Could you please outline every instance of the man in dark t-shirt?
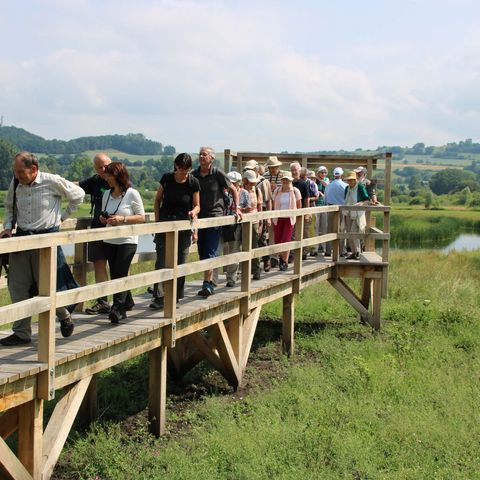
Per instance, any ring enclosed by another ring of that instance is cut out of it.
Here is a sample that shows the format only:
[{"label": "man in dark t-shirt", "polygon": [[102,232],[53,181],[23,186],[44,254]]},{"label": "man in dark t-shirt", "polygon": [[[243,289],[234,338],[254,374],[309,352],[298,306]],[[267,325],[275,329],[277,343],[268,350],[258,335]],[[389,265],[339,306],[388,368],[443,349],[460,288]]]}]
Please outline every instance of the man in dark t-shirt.
[{"label": "man in dark t-shirt", "polygon": [[[207,218],[223,216],[225,207],[224,196],[224,191],[229,190],[232,196],[237,215],[241,218],[241,212],[238,206],[238,192],[232,184],[225,173],[221,170],[212,166],[215,156],[214,150],[210,147],[201,147],[199,155],[200,166],[192,174],[198,179],[200,186],[200,213],[199,218]],[[198,230],[198,250],[200,259],[216,258],[218,250],[222,229],[222,227],[212,227]],[[204,281],[201,290],[197,293],[201,296],[206,297],[214,293],[213,276],[213,270],[204,271]]]},{"label": "man in dark t-shirt", "polygon": [[[293,177],[293,186],[297,188],[300,192],[302,197],[302,208],[305,208],[309,206],[309,200],[310,194],[308,185],[306,181],[301,178],[301,166],[298,162],[294,162],[290,165],[290,169]],[[302,251],[302,259],[306,260],[307,254],[307,250],[305,247]],[[308,229],[310,223],[305,215],[304,222],[308,224]]]},{"label": "man in dark t-shirt", "polygon": [[[111,159],[104,153],[97,153],[94,158],[94,166],[96,174],[86,179],[79,182],[79,186],[88,194],[91,196],[91,228],[99,228],[104,227],[99,220],[100,213],[102,209],[102,201],[103,193],[111,188],[105,179],[105,167],[111,163]],[[95,280],[97,283],[109,280],[106,267],[106,259],[104,251],[104,243],[101,241],[88,242],[88,260],[92,262],[94,266]],[[86,309],[85,312],[90,315],[99,314],[106,314],[110,312],[110,307],[107,297],[100,297],[92,307]]]}]

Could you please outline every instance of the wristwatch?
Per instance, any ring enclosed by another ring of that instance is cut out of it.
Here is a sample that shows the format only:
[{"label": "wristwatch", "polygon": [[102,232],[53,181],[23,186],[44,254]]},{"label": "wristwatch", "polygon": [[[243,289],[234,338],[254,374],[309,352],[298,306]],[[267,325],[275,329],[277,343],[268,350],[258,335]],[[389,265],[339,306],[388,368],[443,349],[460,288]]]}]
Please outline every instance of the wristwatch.
[{"label": "wristwatch", "polygon": [[127,216],[124,216],[124,218],[123,223],[126,224],[127,222]]}]

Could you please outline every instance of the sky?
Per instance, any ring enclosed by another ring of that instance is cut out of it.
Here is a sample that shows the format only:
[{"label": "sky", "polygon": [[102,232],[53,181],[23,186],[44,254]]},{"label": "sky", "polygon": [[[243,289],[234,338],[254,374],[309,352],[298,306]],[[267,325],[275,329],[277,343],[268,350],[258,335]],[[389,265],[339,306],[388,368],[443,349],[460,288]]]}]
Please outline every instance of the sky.
[{"label": "sky", "polygon": [[385,145],[411,146],[419,141],[434,146],[470,138],[479,142],[480,108],[480,2],[476,0],[404,0],[400,1],[346,0],[244,1],[147,0],[0,0],[0,111],[5,125],[15,125],[47,138],[67,139],[91,135],[141,133],[152,139],[175,146],[178,151],[197,151],[202,144],[221,150],[280,152],[373,148]]}]

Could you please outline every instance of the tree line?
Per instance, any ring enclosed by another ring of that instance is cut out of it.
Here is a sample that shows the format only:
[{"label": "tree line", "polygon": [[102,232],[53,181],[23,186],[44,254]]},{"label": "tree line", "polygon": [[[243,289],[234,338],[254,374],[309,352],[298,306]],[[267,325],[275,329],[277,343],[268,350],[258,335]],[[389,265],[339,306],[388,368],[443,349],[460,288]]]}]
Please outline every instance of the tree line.
[{"label": "tree line", "polygon": [[77,154],[89,150],[100,150],[115,149],[129,154],[144,155],[175,155],[175,147],[168,145],[164,146],[162,143],[148,139],[141,133],[130,133],[126,135],[113,134],[115,135],[92,136],[82,137],[66,141],[57,139],[47,140],[40,136],[31,133],[24,129],[13,126],[2,126],[0,129],[0,139],[5,140],[15,145],[20,149],[38,153],[57,155],[62,154]]}]

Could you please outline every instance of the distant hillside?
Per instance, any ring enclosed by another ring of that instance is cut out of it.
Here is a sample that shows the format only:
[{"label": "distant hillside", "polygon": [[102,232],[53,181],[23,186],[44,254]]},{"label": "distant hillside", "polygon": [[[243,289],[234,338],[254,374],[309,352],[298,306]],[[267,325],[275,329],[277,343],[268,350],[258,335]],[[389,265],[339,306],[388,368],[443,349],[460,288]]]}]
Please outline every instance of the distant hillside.
[{"label": "distant hillside", "polygon": [[26,150],[38,153],[53,154],[75,154],[89,150],[97,150],[114,149],[122,151],[129,154],[142,155],[149,155],[172,154],[176,153],[174,147],[168,145],[163,147],[162,143],[147,139],[143,134],[111,135],[82,137],[66,141],[57,139],[47,140],[40,136],[30,133],[24,129],[13,126],[2,126],[0,129],[0,139],[8,141],[16,145],[19,149]]}]

